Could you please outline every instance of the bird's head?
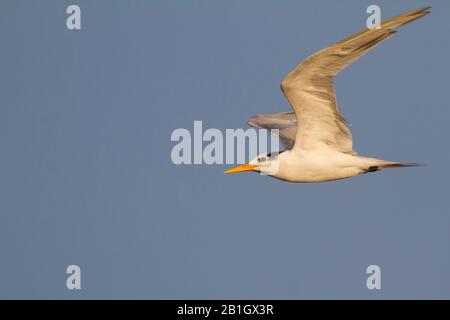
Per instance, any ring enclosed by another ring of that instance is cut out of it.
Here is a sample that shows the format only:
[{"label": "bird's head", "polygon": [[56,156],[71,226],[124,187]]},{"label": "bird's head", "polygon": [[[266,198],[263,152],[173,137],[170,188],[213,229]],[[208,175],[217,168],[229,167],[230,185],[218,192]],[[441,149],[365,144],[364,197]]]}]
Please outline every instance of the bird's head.
[{"label": "bird's head", "polygon": [[281,152],[270,152],[268,153],[264,153],[260,154],[252,160],[249,163],[232,168],[224,172],[227,174],[231,173],[235,173],[247,171],[254,171],[264,175],[275,175],[278,171],[279,165],[279,161],[278,156]]}]

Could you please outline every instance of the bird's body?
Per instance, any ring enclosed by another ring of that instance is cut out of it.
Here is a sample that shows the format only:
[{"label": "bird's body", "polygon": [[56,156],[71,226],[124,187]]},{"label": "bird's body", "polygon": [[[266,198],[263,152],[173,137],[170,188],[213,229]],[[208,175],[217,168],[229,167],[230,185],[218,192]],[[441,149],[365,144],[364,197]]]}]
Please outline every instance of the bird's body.
[{"label": "bird's body", "polygon": [[278,155],[278,170],[272,176],[279,179],[291,182],[319,182],[330,181],[348,178],[361,174],[380,170],[384,168],[406,166],[411,166],[415,165],[388,161],[339,152],[329,149],[323,149],[311,151],[286,150]]},{"label": "bird's body", "polygon": [[279,156],[278,172],[274,173],[273,176],[282,180],[293,182],[316,182],[329,181],[347,178],[363,173],[370,167],[375,165],[375,161],[361,157],[330,150],[323,149],[315,151],[305,151],[289,150],[282,152]]},{"label": "bird's body", "polygon": [[226,171],[230,173],[253,170],[283,180],[293,182],[318,182],[342,179],[387,168],[414,166],[414,164],[390,161],[360,156],[353,149],[352,135],[337,105],[333,83],[334,78],[338,73],[378,44],[394,35],[397,27],[413,21],[424,16],[430,12],[430,7],[413,10],[384,21],[378,29],[366,29],[327,48],[321,50],[309,57],[291,71],[282,81],[281,88],[289,102],[294,112],[287,112],[255,116],[248,121],[249,125],[259,128],[270,130],[274,133],[279,135],[281,142],[286,146],[288,150],[278,153],[260,155],[249,163]]}]

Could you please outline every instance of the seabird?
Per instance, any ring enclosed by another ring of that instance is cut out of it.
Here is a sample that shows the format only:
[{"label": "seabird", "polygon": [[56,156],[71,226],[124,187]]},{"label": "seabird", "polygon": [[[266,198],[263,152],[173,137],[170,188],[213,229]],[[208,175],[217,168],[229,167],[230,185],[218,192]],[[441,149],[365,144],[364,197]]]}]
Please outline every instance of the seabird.
[{"label": "seabird", "polygon": [[352,135],[337,105],[333,82],[338,73],[377,45],[395,34],[396,28],[427,15],[432,7],[425,7],[410,11],[382,22],[378,29],[366,29],[311,55],[293,69],[281,82],[281,88],[294,112],[287,112],[259,115],[250,119],[247,124],[254,127],[268,130],[277,134],[287,150],[261,154],[248,163],[225,171],[226,174],[247,171],[254,171],[290,182],[315,182],[330,181],[347,178],[365,173],[377,171],[387,168],[395,168],[417,166],[418,164],[383,160],[375,158],[360,156],[353,148]]}]

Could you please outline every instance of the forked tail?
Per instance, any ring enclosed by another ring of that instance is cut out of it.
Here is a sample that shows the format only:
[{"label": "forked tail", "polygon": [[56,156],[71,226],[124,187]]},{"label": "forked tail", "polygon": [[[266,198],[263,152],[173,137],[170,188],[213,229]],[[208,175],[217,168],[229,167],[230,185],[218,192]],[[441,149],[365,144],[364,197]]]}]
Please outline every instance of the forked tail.
[{"label": "forked tail", "polygon": [[414,163],[398,162],[380,161],[380,162],[367,168],[364,172],[365,173],[377,171],[384,169],[393,168],[399,168],[412,167],[423,166],[426,164],[418,163]]},{"label": "forked tail", "polygon": [[379,165],[379,166],[381,169],[388,168],[395,168],[410,167],[425,166],[425,164],[419,163],[393,162],[389,162],[391,163],[387,163]]}]

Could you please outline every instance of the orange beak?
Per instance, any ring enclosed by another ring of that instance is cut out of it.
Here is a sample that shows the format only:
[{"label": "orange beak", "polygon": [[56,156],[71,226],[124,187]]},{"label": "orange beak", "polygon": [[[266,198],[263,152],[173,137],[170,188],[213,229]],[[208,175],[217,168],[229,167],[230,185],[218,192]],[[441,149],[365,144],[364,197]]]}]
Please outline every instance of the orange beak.
[{"label": "orange beak", "polygon": [[230,169],[224,172],[225,174],[241,172],[247,171],[251,171],[255,169],[256,167],[255,165],[247,164],[243,164],[245,165],[238,166]]}]

